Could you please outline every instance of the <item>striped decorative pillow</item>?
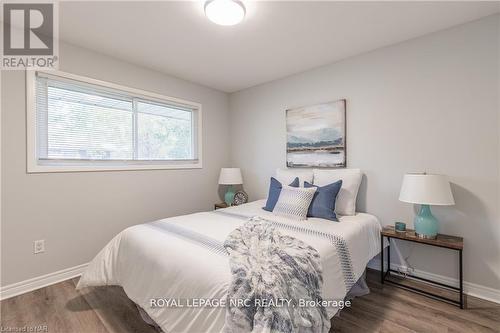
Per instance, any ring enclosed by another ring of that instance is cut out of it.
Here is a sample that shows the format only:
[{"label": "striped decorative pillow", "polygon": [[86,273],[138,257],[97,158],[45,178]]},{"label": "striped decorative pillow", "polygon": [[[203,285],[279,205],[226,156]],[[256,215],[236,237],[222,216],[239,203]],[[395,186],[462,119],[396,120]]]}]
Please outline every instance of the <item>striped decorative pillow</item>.
[{"label": "striped decorative pillow", "polygon": [[278,201],[274,207],[273,212],[277,215],[297,220],[306,220],[308,210],[313,198],[316,191],[316,187],[306,188],[297,188],[283,185]]}]

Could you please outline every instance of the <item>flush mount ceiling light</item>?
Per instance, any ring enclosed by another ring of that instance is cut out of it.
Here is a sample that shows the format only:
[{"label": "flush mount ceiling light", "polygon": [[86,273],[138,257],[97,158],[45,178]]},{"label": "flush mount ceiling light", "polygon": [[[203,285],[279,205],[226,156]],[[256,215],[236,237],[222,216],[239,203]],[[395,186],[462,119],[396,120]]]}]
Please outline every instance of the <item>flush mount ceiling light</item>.
[{"label": "flush mount ceiling light", "polygon": [[245,6],[241,1],[237,0],[210,0],[205,2],[205,13],[208,19],[215,23],[220,25],[229,26],[234,25],[240,23],[243,19],[245,15]]}]

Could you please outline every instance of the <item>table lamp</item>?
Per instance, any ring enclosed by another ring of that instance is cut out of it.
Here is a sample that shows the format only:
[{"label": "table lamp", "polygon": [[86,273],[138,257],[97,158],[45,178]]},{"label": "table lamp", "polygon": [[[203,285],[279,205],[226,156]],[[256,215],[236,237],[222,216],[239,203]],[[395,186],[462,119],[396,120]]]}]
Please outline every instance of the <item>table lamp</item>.
[{"label": "table lamp", "polygon": [[449,183],[446,176],[440,175],[421,173],[405,174],[400,193],[399,200],[403,202],[412,203],[421,205],[419,213],[415,216],[414,225],[416,235],[420,238],[435,239],[438,233],[438,222],[431,212],[430,205],[453,205],[455,204]]},{"label": "table lamp", "polygon": [[242,179],[241,170],[238,168],[222,168],[220,173],[219,182],[220,185],[229,185],[225,194],[225,203],[229,206],[231,206],[234,200],[234,194],[235,196],[233,185],[241,184],[243,183]]}]

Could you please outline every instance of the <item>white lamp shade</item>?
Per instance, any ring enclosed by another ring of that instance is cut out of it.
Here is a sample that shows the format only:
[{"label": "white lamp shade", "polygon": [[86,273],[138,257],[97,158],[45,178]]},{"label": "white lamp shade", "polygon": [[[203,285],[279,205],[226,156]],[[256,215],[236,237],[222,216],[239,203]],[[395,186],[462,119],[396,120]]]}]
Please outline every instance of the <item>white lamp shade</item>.
[{"label": "white lamp shade", "polygon": [[424,174],[406,174],[404,177],[400,193],[399,200],[405,202],[410,203],[434,205],[454,205],[455,203],[447,177],[442,175]]},{"label": "white lamp shade", "polygon": [[243,184],[243,182],[240,168],[222,168],[220,173],[219,182],[220,185],[230,185]]}]

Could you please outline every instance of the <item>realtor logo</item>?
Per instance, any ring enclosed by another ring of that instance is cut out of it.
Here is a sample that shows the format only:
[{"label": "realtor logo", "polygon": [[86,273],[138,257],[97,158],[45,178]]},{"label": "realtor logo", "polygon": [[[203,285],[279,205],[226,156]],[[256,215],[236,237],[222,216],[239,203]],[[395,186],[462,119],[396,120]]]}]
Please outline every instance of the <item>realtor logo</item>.
[{"label": "realtor logo", "polygon": [[[45,4],[4,4],[4,11],[3,15],[4,27],[4,55],[53,55],[53,4],[43,3]],[[16,22],[21,25],[22,29],[15,27]],[[23,33],[15,33],[18,31]]]},{"label": "realtor logo", "polygon": [[57,61],[57,41],[56,8],[57,4],[53,2],[43,3],[3,3],[2,9],[3,27],[3,47],[1,69],[50,68],[55,68]]}]

